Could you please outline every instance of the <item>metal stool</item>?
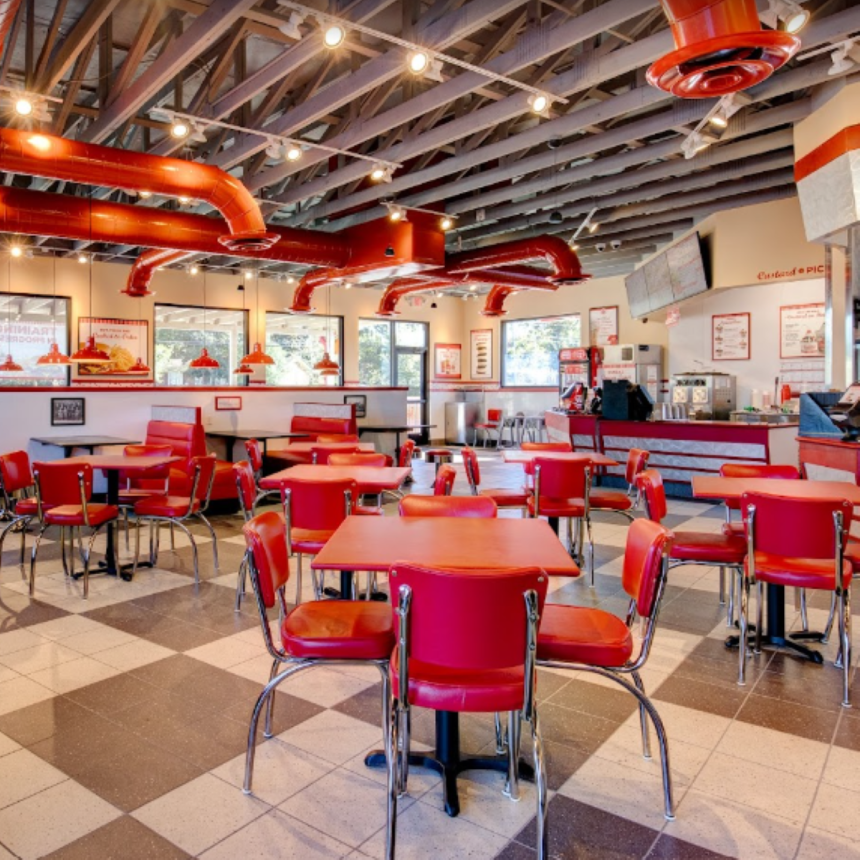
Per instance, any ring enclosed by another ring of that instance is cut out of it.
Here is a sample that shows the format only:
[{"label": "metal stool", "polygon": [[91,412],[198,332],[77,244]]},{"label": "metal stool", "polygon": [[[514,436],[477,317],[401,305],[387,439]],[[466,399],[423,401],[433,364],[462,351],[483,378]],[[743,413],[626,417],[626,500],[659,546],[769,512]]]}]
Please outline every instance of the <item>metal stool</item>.
[{"label": "metal stool", "polygon": [[427,448],[423,452],[425,462],[431,463],[435,463],[435,471],[438,475],[439,467],[444,463],[451,463],[453,460],[453,453],[450,449],[442,448]]},{"label": "metal stool", "polygon": [[525,418],[524,431],[528,436],[530,442],[540,442],[544,441],[545,433],[545,418],[542,416],[533,416]]}]

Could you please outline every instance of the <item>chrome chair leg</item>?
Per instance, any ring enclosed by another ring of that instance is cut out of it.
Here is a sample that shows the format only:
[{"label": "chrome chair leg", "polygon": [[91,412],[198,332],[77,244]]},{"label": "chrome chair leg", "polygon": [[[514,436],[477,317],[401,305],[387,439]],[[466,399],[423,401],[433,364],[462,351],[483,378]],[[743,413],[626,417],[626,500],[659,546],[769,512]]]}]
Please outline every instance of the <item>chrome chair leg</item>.
[{"label": "chrome chair leg", "polygon": [[43,524],[36,538],[31,554],[29,588],[29,594],[32,598],[34,594],[35,588],[35,568],[39,546],[42,538],[48,526]]},{"label": "chrome chair leg", "polygon": [[247,551],[239,565],[235,601],[234,611],[238,613],[241,609],[241,604],[244,597],[246,584],[247,572]]},{"label": "chrome chair leg", "polygon": [[296,598],[295,605],[298,606],[302,601],[302,592],[303,574],[301,561],[301,557],[299,555],[296,573]]},{"label": "chrome chair leg", "polygon": [[763,584],[760,582],[756,582],[756,628],[754,652],[757,654],[761,654],[761,638],[763,622],[763,603],[764,599],[763,590]]},{"label": "chrome chair leg", "polygon": [[589,545],[590,565],[590,582],[591,588],[595,586],[594,550],[594,545],[591,520],[590,521],[590,516],[586,516],[585,520],[587,529]]},{"label": "chrome chair leg", "polygon": [[821,640],[823,643],[827,643],[831,635],[836,613],[837,603],[837,593],[834,591],[831,597],[831,604],[828,617]]},{"label": "chrome chair leg", "polygon": [[849,589],[844,589],[841,595],[840,630],[840,646],[843,675],[843,707],[851,708],[850,695],[851,650],[851,630],[850,597]]},{"label": "chrome chair leg", "polygon": [[[640,721],[643,751],[643,757],[646,759],[651,759],[650,737],[649,732],[646,709],[644,703],[640,701],[639,709],[640,711]],[[645,696],[645,689],[640,674],[634,671],[631,676],[637,689]]]},{"label": "chrome chair leg", "polygon": [[725,570],[725,566],[719,566],[719,605],[726,605],[726,589]]},{"label": "chrome chair leg", "polygon": [[735,607],[735,600],[738,583],[738,575],[736,569],[730,567],[730,577],[728,595],[728,602],[726,614],[726,627],[733,627],[734,623]]},{"label": "chrome chair leg", "polygon": [[533,745],[533,755],[534,775],[537,797],[537,812],[536,821],[537,843],[537,860],[545,860],[548,856],[548,830],[547,826],[548,794],[547,777],[543,744],[539,725],[537,708],[535,706],[531,721],[531,730]]},{"label": "chrome chair leg", "polygon": [[507,746],[500,714],[497,711],[494,715],[494,724],[496,740],[496,755],[502,755],[506,753]]},{"label": "chrome chair leg", "polygon": [[400,781],[399,788],[399,793],[404,796],[408,792],[409,758],[411,738],[411,708],[407,701],[403,706],[399,708],[400,718],[399,734],[400,760],[398,767]]},{"label": "chrome chair leg", "polygon": [[88,599],[90,561],[94,542],[99,529],[97,528],[92,530],[88,544],[84,561],[84,584],[83,595],[84,599]]},{"label": "chrome chair leg", "polygon": [[808,632],[809,628],[808,615],[807,594],[806,589],[802,588],[799,591],[800,612],[801,618],[801,626],[803,632]]},{"label": "chrome chair leg", "polygon": [[212,538],[213,546],[214,567],[215,571],[219,570],[219,562],[217,536],[211,524],[201,511],[197,516],[208,529]]},{"label": "chrome chair leg", "polygon": [[397,803],[399,792],[400,782],[398,768],[400,756],[398,750],[399,743],[398,728],[400,719],[398,703],[395,699],[390,710],[389,728],[388,735],[389,741],[386,750],[387,755],[388,775],[387,829],[386,834],[386,860],[394,860],[395,854],[396,834]]},{"label": "chrome chair leg", "polygon": [[[275,698],[275,693],[274,689],[268,699],[263,735],[266,739],[273,737],[272,728],[272,721]],[[274,660],[270,672],[269,683],[277,675],[277,671],[280,664],[280,660]]]},{"label": "chrome chair leg", "polygon": [[739,615],[740,628],[739,645],[739,661],[738,686],[745,686],[746,683],[745,674],[747,651],[748,615],[749,581],[745,575],[741,584]]},{"label": "chrome chair leg", "polygon": [[[70,571],[67,560],[66,553],[65,526],[60,526],[60,542],[61,558],[64,574],[68,578],[70,578],[73,571]],[[73,544],[72,547],[72,552],[71,557],[73,567],[74,565],[74,555]]]},{"label": "chrome chair leg", "polygon": [[171,521],[170,526],[170,535],[171,551],[175,551],[175,534],[174,525]]},{"label": "chrome chair leg", "polygon": [[508,770],[506,783],[503,793],[516,803],[520,800],[518,767],[519,761],[519,735],[521,728],[521,711],[510,711],[508,715]]},{"label": "chrome chair leg", "polygon": [[577,556],[576,560],[578,565],[582,568],[584,561],[585,524],[585,518],[580,516],[577,520]]}]

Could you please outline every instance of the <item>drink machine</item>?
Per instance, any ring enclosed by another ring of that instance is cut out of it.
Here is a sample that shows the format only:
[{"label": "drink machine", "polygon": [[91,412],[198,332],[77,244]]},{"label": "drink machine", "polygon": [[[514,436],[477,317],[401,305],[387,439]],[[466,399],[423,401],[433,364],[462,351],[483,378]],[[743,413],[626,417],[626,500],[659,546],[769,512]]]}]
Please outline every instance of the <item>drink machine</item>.
[{"label": "drink machine", "polygon": [[574,411],[584,411],[586,397],[588,389],[596,387],[597,381],[597,373],[601,363],[600,349],[594,347],[588,348],[567,348],[559,350],[559,395],[562,408]]}]

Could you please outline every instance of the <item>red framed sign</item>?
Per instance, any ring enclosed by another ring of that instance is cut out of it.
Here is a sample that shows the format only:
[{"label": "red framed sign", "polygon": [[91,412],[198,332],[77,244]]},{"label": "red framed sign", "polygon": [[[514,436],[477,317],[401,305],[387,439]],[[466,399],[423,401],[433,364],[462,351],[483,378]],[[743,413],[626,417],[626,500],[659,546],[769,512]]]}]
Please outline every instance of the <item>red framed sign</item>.
[{"label": "red framed sign", "polygon": [[716,361],[729,360],[749,360],[751,356],[751,335],[750,312],[712,315],[712,360]]},{"label": "red framed sign", "polygon": [[436,343],[434,353],[434,378],[439,379],[461,379],[461,344],[450,344]]},{"label": "red framed sign", "polygon": [[215,396],[215,407],[216,411],[242,411],[242,396]]}]

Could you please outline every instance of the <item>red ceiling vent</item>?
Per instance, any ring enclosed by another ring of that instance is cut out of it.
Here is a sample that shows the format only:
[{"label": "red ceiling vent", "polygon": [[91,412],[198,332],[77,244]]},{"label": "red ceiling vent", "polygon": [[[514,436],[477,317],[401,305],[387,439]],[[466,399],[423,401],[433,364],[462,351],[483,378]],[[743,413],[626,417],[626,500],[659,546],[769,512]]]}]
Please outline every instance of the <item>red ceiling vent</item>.
[{"label": "red ceiling vent", "polygon": [[799,50],[801,43],[797,37],[779,30],[763,30],[760,25],[755,0],[661,0],[673,34],[676,50],[657,60],[648,70],[647,77],[650,84],[681,98],[715,98],[749,88],[763,81],[786,62]]}]

